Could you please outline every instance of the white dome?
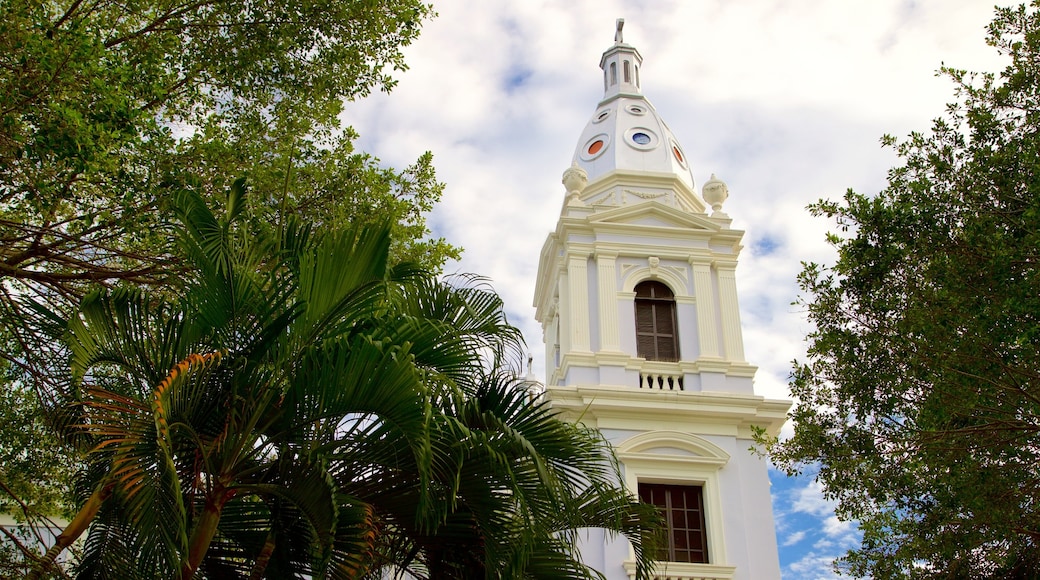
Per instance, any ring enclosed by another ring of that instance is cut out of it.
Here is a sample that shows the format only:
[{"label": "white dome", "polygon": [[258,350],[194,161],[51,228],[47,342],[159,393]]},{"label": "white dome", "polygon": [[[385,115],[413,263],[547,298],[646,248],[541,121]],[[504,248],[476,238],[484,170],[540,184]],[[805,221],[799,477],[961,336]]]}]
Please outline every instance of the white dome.
[{"label": "white dome", "polygon": [[587,172],[589,184],[593,183],[601,177],[615,171],[630,172],[644,172],[675,175],[693,191],[694,183],[685,152],[653,106],[642,93],[640,83],[640,69],[643,58],[634,47],[623,42],[619,28],[615,44],[603,54],[600,65],[604,72],[604,96],[580,137],[572,160]]}]

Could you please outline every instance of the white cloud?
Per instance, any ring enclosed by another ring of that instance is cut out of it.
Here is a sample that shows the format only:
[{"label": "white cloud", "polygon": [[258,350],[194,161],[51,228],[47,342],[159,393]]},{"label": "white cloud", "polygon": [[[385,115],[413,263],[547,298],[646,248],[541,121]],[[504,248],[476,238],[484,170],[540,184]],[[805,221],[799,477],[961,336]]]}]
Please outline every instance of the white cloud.
[{"label": "white cloud", "polygon": [[822,516],[833,513],[835,505],[833,501],[825,498],[823,492],[822,485],[814,480],[803,487],[794,491],[795,497],[791,505],[792,511],[805,513],[816,516]]},{"label": "white cloud", "polygon": [[845,521],[839,520],[835,515],[830,515],[824,519],[823,526],[823,531],[827,536],[835,541],[842,547],[850,547],[849,543],[858,544],[858,535],[856,526],[854,522]]},{"label": "white cloud", "polygon": [[786,536],[781,544],[782,547],[792,546],[802,541],[806,536],[807,532],[803,531],[799,531]]},{"label": "white cloud", "polygon": [[798,560],[788,565],[782,572],[784,577],[801,580],[827,580],[839,578],[833,569],[834,556],[827,554],[819,554],[815,552],[809,552]]}]

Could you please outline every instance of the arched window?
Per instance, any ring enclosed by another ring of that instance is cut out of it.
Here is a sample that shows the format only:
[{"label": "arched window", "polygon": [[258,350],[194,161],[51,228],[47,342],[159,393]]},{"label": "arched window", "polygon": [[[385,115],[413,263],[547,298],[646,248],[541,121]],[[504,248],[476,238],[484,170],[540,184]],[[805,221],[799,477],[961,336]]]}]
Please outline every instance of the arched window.
[{"label": "arched window", "polygon": [[668,361],[675,361],[679,359],[675,301],[673,292],[664,284],[656,281],[644,281],[636,286],[635,312],[637,355],[649,360]]},{"label": "arched window", "polygon": [[623,74],[624,82],[631,83],[631,66],[629,61],[625,60],[623,63]]},{"label": "arched window", "polygon": [[610,84],[613,85],[617,84],[617,68],[616,63],[612,62],[609,67],[610,73]]}]

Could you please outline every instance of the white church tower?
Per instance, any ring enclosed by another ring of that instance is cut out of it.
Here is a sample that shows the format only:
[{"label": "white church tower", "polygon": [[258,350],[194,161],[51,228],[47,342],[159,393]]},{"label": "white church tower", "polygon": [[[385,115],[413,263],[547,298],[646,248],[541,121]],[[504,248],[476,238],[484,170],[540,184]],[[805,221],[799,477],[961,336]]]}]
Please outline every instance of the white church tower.
[{"label": "white church tower", "polygon": [[[726,184],[711,176],[698,196],[685,152],[641,90],[641,54],[622,40],[623,20],[619,20],[614,44],[602,56],[604,95],[579,139],[570,168],[563,174],[566,196],[556,230],[549,235],[541,253],[534,303],[546,345],[546,395],[565,417],[599,429],[616,448],[628,489],[666,512],[669,524],[667,552],[658,557],[659,580],[769,580],[781,577],[765,460],[750,451],[755,426],[777,434],[786,417],[790,402],[755,396],[752,382],[756,369],[745,360],[737,298],[735,273],[743,232],[731,228],[731,219],[721,208],[728,195]],[[582,550],[585,561],[611,580],[626,580],[634,575],[634,562],[627,541],[592,532]]]}]

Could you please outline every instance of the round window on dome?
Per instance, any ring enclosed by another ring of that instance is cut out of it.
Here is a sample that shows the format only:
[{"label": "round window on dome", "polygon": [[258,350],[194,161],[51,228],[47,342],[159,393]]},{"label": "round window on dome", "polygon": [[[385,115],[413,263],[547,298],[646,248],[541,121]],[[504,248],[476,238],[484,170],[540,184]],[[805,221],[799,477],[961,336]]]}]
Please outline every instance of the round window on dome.
[{"label": "round window on dome", "polygon": [[592,161],[605,153],[609,148],[611,141],[609,135],[605,133],[600,133],[588,139],[582,147],[578,151],[581,158],[587,161]]},{"label": "round window on dome", "polygon": [[657,148],[661,143],[660,139],[651,129],[644,127],[634,127],[627,130],[624,134],[624,142],[632,148],[644,151],[649,151]]},{"label": "round window on dome", "polygon": [[593,121],[595,123],[601,122],[610,116],[611,109],[604,109],[597,114]]},{"label": "round window on dome", "polygon": [[646,112],[646,108],[642,106],[638,105],[629,105],[625,108],[628,112],[634,115],[644,115]]},{"label": "round window on dome", "polygon": [[677,144],[673,142],[672,144],[672,151],[673,155],[682,167],[686,168],[686,161],[684,156],[681,150]]}]

